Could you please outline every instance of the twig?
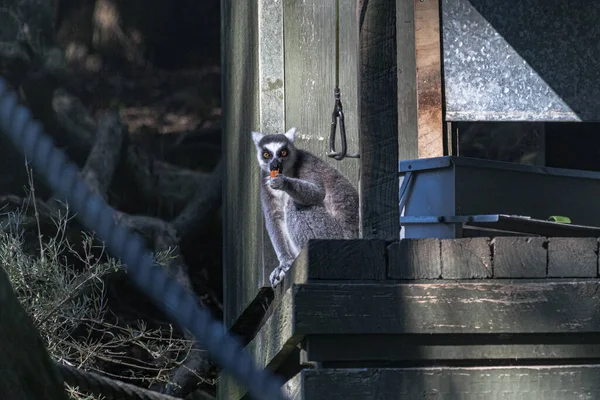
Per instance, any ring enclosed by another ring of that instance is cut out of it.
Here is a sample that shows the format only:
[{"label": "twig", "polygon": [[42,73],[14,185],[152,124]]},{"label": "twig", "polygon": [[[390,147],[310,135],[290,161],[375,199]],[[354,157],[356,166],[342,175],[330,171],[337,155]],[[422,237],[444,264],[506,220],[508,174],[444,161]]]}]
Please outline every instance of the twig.
[{"label": "twig", "polygon": [[105,197],[111,183],[118,164],[120,159],[123,142],[123,127],[120,120],[119,114],[115,111],[106,111],[100,115],[97,127],[96,141],[89,154],[81,173],[83,178],[88,184],[92,190]]},{"label": "twig", "polygon": [[38,234],[39,247],[40,255],[40,261],[45,264],[45,256],[43,244],[43,239],[41,230],[40,219],[40,215],[38,211],[36,198],[35,195],[35,186],[33,182],[33,177],[31,169],[28,166],[28,161],[29,160],[25,159],[25,165],[27,173],[29,183],[30,193],[30,198],[34,208],[34,217],[36,222]]}]

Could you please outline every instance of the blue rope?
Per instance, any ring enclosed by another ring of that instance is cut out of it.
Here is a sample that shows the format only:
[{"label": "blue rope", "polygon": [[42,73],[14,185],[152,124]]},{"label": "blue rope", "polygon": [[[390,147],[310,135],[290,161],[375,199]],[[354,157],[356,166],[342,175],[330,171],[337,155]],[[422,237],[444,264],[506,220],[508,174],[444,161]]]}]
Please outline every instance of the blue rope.
[{"label": "blue rope", "polygon": [[62,197],[67,199],[70,209],[74,210],[81,222],[89,229],[95,231],[99,239],[103,241],[111,254],[120,259],[127,268],[129,278],[181,327],[189,330],[222,368],[246,387],[253,398],[271,400],[286,400],[281,389],[282,382],[266,370],[260,370],[238,340],[227,333],[222,323],[213,319],[208,311],[199,307],[194,297],[158,266],[154,264],[151,253],[146,249],[140,236],[123,226],[116,223],[114,218],[115,212],[100,196],[90,191],[86,184],[78,175],[78,167],[68,159],[64,152],[55,147],[52,139],[44,133],[42,125],[32,117],[31,112],[25,107],[17,103],[17,95],[9,89],[5,80],[0,77],[0,128],[33,164],[37,172],[42,174],[51,188]]}]

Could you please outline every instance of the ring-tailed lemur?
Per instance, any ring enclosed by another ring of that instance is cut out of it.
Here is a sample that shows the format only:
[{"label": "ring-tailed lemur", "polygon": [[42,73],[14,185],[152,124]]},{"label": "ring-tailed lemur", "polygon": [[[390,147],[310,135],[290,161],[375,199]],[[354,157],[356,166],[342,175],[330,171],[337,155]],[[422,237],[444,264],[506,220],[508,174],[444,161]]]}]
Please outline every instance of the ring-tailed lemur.
[{"label": "ring-tailed lemur", "polygon": [[308,239],[350,239],[358,237],[359,205],[358,193],[348,179],[327,162],[304,150],[294,147],[295,127],[282,134],[265,135],[258,132],[251,132],[257,151],[257,156],[263,178],[261,182],[261,201],[267,229],[280,265],[270,275],[271,287],[276,287],[282,280]]}]

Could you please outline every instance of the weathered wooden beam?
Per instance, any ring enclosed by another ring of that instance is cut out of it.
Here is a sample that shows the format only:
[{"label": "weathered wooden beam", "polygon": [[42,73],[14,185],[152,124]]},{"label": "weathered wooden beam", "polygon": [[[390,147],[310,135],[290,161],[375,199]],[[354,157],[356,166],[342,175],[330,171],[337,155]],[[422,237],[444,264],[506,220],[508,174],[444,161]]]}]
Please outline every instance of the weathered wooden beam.
[{"label": "weathered wooden beam", "polygon": [[493,361],[497,364],[501,363],[515,365],[535,362],[558,363],[571,363],[583,360],[597,359],[600,363],[600,339],[597,334],[562,334],[552,335],[545,333],[540,334],[508,335],[481,334],[469,335],[391,335],[387,334],[371,335],[307,335],[303,341],[306,353],[306,361],[346,367],[365,365],[385,365],[391,363],[404,366],[415,366],[434,365],[443,362],[447,364],[462,365],[488,364]]},{"label": "weathered wooden beam", "polygon": [[499,237],[493,239],[494,245],[494,277],[499,278],[541,278],[546,276],[547,255],[546,238],[538,237]]},{"label": "weathered wooden beam", "polygon": [[439,239],[406,239],[390,244],[387,249],[388,269],[388,278],[404,280],[427,279],[474,279],[497,278],[545,278],[549,277],[572,278],[597,278],[599,261],[598,252],[598,239],[582,237],[570,238],[520,237],[496,237],[491,240],[484,238],[445,239],[441,241],[441,249]]},{"label": "weathered wooden beam", "polygon": [[[294,332],[292,316],[293,314],[293,290],[290,286],[283,294],[273,305],[272,313],[268,318],[252,341],[246,346],[246,350],[252,355],[258,368],[268,368],[273,371],[277,372],[280,367],[286,362],[289,357],[293,355],[297,345],[301,341],[302,337]],[[247,393],[247,389],[239,385],[235,379],[232,379],[229,375],[225,374],[220,379],[218,391],[219,399],[228,400],[238,400],[244,398]]]},{"label": "weathered wooden beam", "polygon": [[[466,360],[497,351],[497,359],[512,352],[501,348],[501,341],[514,334],[515,344],[523,345],[522,351],[553,350],[558,354],[566,351],[577,343],[584,347],[596,342],[586,342],[586,337],[600,333],[600,280],[578,280],[568,282],[562,281],[513,282],[501,281],[414,284],[368,283],[339,283],[291,284],[278,301],[271,315],[247,348],[254,356],[259,366],[277,369],[303,339],[318,335],[376,335],[389,336],[380,343],[393,343],[392,335],[405,339],[410,335],[419,340],[423,350],[439,358],[447,357],[451,350],[443,349],[444,343],[454,340],[468,346],[456,351],[455,356],[463,354]],[[481,341],[486,334],[495,337],[486,344],[495,345],[485,350]],[[530,341],[533,333],[539,335],[539,343]],[[553,335],[562,335],[564,339],[546,339]],[[391,350],[390,357],[400,354]],[[383,354],[382,348],[372,354]],[[577,347],[581,355],[583,347]]]},{"label": "weathered wooden beam", "polygon": [[418,110],[418,158],[438,157],[444,155],[444,133],[443,129],[441,60],[439,0],[414,0],[415,24],[417,90]]},{"label": "weathered wooden beam", "polygon": [[309,240],[308,244],[303,248],[292,268],[291,275],[294,283],[303,283],[322,280],[386,280],[385,240],[372,240],[358,239],[356,240]]},{"label": "weathered wooden beam", "polygon": [[263,249],[269,244],[265,244],[262,212],[259,202],[259,189],[260,175],[257,165],[250,133],[259,127],[260,115],[259,111],[258,46],[259,42],[258,33],[257,2],[223,1],[222,6],[223,25],[222,30],[222,50],[223,114],[223,155],[225,162],[223,205],[223,243],[225,250],[223,254],[224,282],[224,322],[228,328],[234,324],[237,318],[256,296],[259,289],[258,283],[263,272]]},{"label": "weathered wooden beam", "polygon": [[403,369],[399,368],[313,369],[305,370],[284,385],[286,392],[295,400],[338,400],[368,400],[393,399],[404,400],[427,399],[462,400],[479,400],[483,398],[514,400],[526,398],[530,400],[558,400],[584,398],[589,399],[600,398],[600,365],[575,365],[571,366],[490,367],[456,368],[447,367]]},{"label": "weathered wooden beam", "polygon": [[600,280],[548,281],[500,281],[403,284],[332,284],[326,283],[299,285],[293,291],[293,315],[288,317],[292,320],[293,335],[324,334],[462,334],[593,333],[600,333]]},{"label": "weathered wooden beam", "polygon": [[548,238],[548,276],[555,277],[573,277],[577,276],[584,277],[596,277],[598,274],[598,238]]},{"label": "weathered wooden beam", "polygon": [[282,364],[286,357],[290,354],[301,339],[301,336],[294,332],[294,323],[293,319],[289,318],[294,313],[292,288],[287,291],[278,303],[276,308],[253,340],[248,345],[246,349],[252,354],[259,368],[264,368],[268,367],[275,370]]},{"label": "weathered wooden beam", "polygon": [[491,249],[488,238],[460,238],[462,239],[441,240],[441,246],[442,268],[442,278],[447,279],[480,279],[492,277],[492,266]]},{"label": "weathered wooden beam", "polygon": [[266,133],[280,133],[285,132],[285,87],[284,54],[284,9],[283,2],[270,0],[258,0],[257,4],[258,34],[258,55],[259,99],[260,131]]},{"label": "weathered wooden beam", "polygon": [[37,400],[41,399],[58,400],[66,400],[67,396],[64,388],[62,376],[48,354],[45,346],[30,317],[24,310],[16,297],[9,279],[4,269],[0,267],[0,392],[3,399],[18,400]]},{"label": "weathered wooden beam", "polygon": [[388,254],[388,276],[392,279],[437,279],[441,278],[442,271],[441,250],[440,240],[436,238],[428,238],[426,239],[404,239],[388,246],[387,250]]},{"label": "weathered wooden beam", "polygon": [[[336,63],[335,32],[336,12],[335,1],[309,0],[284,0],[284,16],[285,86],[285,121],[288,128],[294,126],[299,130],[295,138],[298,146],[315,154],[335,166],[358,188],[359,160],[350,158],[340,161],[327,157],[332,114],[335,102],[334,96]],[[339,1],[339,79],[349,153],[359,152],[357,108],[357,87],[356,83],[358,48],[358,32],[356,14],[356,1]],[[340,134],[338,125],[336,148],[340,150]]]},{"label": "weathered wooden beam", "polygon": [[419,158],[417,99],[417,83],[415,37],[415,0],[397,0],[396,5],[397,69],[398,85],[397,89],[398,103],[398,142],[399,160],[410,160]]},{"label": "weathered wooden beam", "polygon": [[358,0],[359,33],[358,88],[359,97],[358,104],[360,152],[360,182],[362,233],[362,238],[397,240],[400,232],[398,199],[398,117],[396,25],[396,2],[384,0]]}]

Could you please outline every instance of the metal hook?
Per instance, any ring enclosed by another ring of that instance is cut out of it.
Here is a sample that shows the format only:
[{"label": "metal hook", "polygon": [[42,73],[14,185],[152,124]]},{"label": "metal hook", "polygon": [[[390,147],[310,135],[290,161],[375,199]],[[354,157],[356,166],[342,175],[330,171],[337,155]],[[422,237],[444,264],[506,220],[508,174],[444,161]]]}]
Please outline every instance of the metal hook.
[{"label": "metal hook", "polygon": [[[343,108],[341,101],[341,94],[340,90],[337,86],[334,90],[335,103],[332,115],[330,135],[330,151],[326,156],[334,158],[339,161],[345,158],[360,158],[359,154],[352,153],[348,154],[347,151],[347,141],[344,120]],[[335,139],[338,121],[339,118],[341,145],[342,147],[341,152],[337,152],[335,148]]]}]

